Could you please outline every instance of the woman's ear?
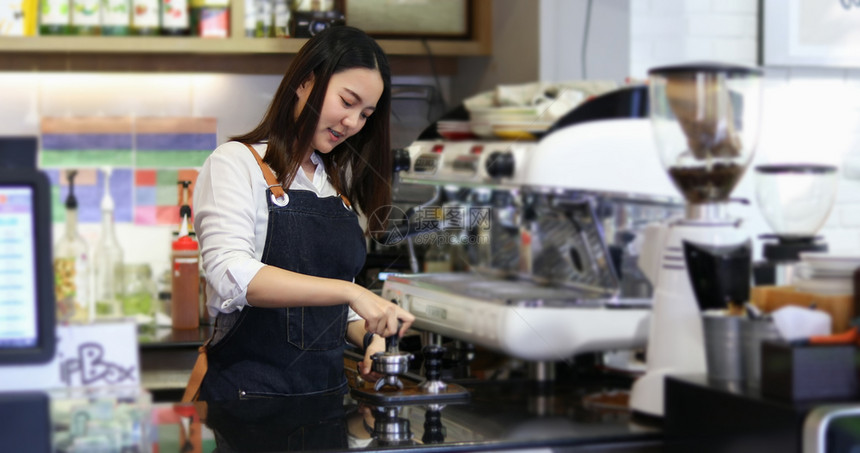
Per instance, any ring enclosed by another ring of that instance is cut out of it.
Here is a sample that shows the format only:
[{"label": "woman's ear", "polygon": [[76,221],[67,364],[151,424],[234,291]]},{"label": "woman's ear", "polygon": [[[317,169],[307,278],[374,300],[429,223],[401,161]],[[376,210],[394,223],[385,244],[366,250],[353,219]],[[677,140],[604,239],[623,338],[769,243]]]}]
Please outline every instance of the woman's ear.
[{"label": "woman's ear", "polygon": [[298,96],[306,99],[309,95],[313,87],[314,83],[314,76],[312,72],[305,81],[300,84],[296,91]]},{"label": "woman's ear", "polygon": [[313,87],[314,82],[314,78],[312,73],[304,82],[302,82],[296,90],[297,97],[297,101],[295,106],[294,113],[295,118],[298,118],[303,109],[306,104]]}]

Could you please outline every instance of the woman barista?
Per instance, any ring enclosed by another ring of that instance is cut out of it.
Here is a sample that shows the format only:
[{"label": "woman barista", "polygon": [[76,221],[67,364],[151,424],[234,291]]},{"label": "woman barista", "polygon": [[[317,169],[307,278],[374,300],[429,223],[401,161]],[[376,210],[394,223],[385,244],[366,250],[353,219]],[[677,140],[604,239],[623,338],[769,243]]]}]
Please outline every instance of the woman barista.
[{"label": "woman barista", "polygon": [[389,142],[390,71],[386,57],[376,42],[356,28],[336,25],[311,38],[293,59],[264,118],[255,129],[218,147],[206,161],[198,177],[194,194],[195,221],[207,283],[208,309],[217,320],[214,333],[206,348],[208,367],[199,390],[200,400],[334,393],[346,392],[342,353],[345,340],[366,347],[360,372],[370,374],[370,355],[384,349],[384,337],[403,334],[415,319],[410,313],[351,282],[365,263],[365,240],[353,207],[369,215],[369,231],[381,231],[390,202],[391,154]]}]

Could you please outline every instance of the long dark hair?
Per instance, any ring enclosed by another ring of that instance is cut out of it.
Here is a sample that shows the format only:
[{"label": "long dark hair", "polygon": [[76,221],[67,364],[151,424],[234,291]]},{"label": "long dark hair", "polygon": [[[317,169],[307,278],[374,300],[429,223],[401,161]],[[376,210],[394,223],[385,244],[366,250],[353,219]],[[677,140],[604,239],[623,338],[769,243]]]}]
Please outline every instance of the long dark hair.
[{"label": "long dark hair", "polygon": [[[319,153],[332,184],[368,217],[368,231],[383,232],[390,211],[391,197],[392,155],[389,130],[391,102],[391,78],[388,60],[380,46],[362,30],[347,26],[334,26],[324,30],[308,40],[294,57],[263,119],[255,129],[245,134],[229,138],[235,141],[250,144],[268,142],[268,149],[263,161],[271,167],[284,187],[288,187],[299,170],[304,153],[311,145],[331,75],[354,68],[378,69],[385,87],[373,114],[369,117],[361,130],[326,154]],[[296,90],[312,77],[314,81],[312,90],[298,118],[294,114],[298,98]]]}]

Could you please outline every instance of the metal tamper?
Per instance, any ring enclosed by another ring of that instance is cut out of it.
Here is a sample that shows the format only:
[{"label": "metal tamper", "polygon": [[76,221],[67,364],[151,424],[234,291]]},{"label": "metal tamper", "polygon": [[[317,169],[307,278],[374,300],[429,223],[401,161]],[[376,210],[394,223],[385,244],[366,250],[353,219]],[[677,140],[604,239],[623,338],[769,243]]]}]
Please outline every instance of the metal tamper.
[{"label": "metal tamper", "polygon": [[399,338],[397,333],[385,338],[386,344],[386,351],[374,353],[371,357],[373,361],[372,370],[383,375],[374,385],[374,389],[378,391],[386,386],[394,386],[399,390],[403,390],[403,384],[398,377],[407,372],[409,363],[414,357],[411,353],[401,353],[399,350]]}]

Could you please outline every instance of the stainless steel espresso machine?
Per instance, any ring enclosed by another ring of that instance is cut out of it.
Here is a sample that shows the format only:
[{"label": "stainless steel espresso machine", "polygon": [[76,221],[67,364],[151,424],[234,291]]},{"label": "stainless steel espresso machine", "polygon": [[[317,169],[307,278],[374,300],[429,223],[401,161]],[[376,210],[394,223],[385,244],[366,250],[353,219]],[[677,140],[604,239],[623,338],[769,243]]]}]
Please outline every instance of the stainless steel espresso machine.
[{"label": "stainless steel espresso machine", "polygon": [[581,353],[636,349],[645,346],[649,325],[652,287],[636,265],[645,225],[683,213],[682,201],[660,166],[647,113],[647,88],[634,85],[585,102],[558,121],[540,139],[512,141],[420,139],[407,148],[410,164],[400,173],[401,183],[434,186],[437,196],[412,210],[402,222],[394,218],[397,240],[438,241],[458,248],[464,262],[463,271],[389,275],[382,289],[382,297],[395,301],[416,316],[415,329],[474,344],[530,363],[562,361]]}]

